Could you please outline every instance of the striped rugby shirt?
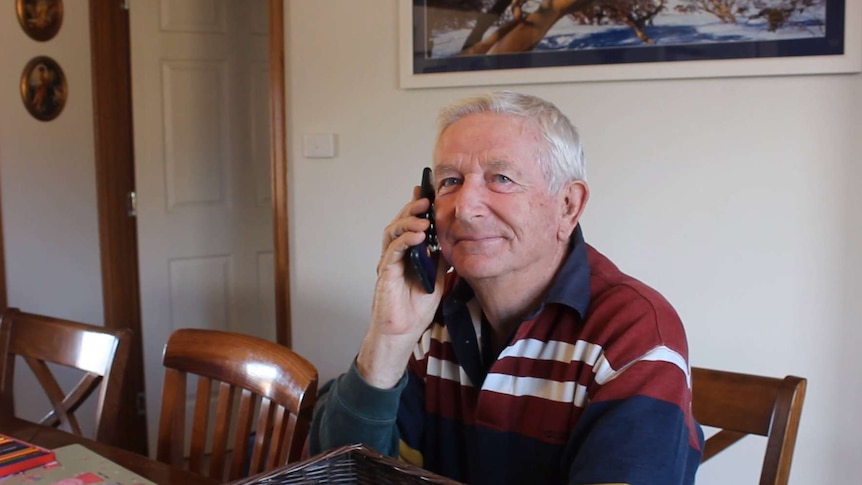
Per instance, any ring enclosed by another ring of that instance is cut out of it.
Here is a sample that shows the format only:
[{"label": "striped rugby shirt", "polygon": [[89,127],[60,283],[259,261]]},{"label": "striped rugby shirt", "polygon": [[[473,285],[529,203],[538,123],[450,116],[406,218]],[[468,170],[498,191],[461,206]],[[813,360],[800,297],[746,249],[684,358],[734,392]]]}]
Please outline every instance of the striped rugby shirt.
[{"label": "striped rugby shirt", "polygon": [[468,284],[455,276],[434,321],[418,341],[404,379],[392,390],[378,390],[364,383],[353,365],[318,402],[310,440],[312,452],[352,442],[362,442],[427,469],[467,483],[568,483],[693,484],[704,438],[691,413],[690,376],[685,335],[680,319],[668,302],[653,289],[619,271],[612,262],[584,242],[579,226],[573,235],[571,253],[557,275],[541,307],[522,322],[498,356],[483,354],[483,337],[490,330]]}]

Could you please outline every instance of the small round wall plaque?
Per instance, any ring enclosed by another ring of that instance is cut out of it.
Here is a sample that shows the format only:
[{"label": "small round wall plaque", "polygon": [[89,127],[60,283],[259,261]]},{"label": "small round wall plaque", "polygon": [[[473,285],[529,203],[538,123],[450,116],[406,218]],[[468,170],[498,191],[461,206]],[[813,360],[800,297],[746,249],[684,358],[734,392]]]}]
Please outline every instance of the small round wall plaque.
[{"label": "small round wall plaque", "polygon": [[45,56],[40,56],[32,59],[26,66],[21,76],[20,85],[22,100],[28,112],[34,117],[42,121],[49,121],[57,117],[64,108],[68,93],[66,78],[61,68],[52,58]]},{"label": "small round wall plaque", "polygon": [[27,35],[38,41],[47,41],[54,37],[59,30],[61,26],[63,18],[63,4],[62,0],[16,0],[16,10],[19,23]]}]

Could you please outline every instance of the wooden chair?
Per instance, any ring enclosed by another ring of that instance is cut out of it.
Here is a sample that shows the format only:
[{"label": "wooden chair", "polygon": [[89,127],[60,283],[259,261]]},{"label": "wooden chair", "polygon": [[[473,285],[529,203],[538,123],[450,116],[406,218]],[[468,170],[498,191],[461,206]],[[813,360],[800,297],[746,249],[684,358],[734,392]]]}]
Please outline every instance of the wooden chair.
[{"label": "wooden chair", "polygon": [[807,379],[788,375],[783,379],[700,368],[692,368],[693,414],[700,424],[721,429],[714,435],[709,437],[705,444],[702,462],[707,461],[748,434],[754,434],[767,437],[766,451],[759,484],[764,485],[787,485],[805,394]]},{"label": "wooden chair", "polygon": [[[13,394],[14,388],[15,362],[19,356],[27,363],[48,397],[52,409],[38,423],[60,428],[75,434],[85,436],[74,413],[98,388],[94,432],[89,437],[105,443],[118,446],[122,445],[118,430],[122,417],[121,394],[132,336],[129,329],[113,329],[24,312],[11,307],[4,312],[0,321],[0,412],[15,415]],[[63,391],[48,363],[69,367],[83,371],[83,377],[67,394]]]},{"label": "wooden chair", "polygon": [[[317,390],[317,372],[315,367],[302,356],[279,344],[252,336],[212,330],[179,329],[170,336],[164,350],[163,363],[166,368],[159,428],[157,457],[159,461],[182,467],[186,466],[185,454],[188,443],[189,449],[188,469],[223,481],[226,459],[230,459],[228,481],[271,469],[299,459],[303,443],[308,432]],[[198,376],[193,405],[190,442],[186,443],[186,409],[192,407],[191,396],[187,392],[187,377]],[[235,433],[232,450],[227,450],[231,432]],[[214,406],[215,419],[211,423],[210,414]],[[205,461],[209,461],[208,471],[204,471]]]}]

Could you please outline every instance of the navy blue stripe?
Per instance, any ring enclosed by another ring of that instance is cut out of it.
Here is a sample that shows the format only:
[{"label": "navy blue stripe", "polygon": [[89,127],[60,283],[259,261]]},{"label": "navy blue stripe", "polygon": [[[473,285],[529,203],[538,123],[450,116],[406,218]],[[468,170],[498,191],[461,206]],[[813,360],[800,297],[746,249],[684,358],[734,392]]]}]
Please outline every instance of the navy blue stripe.
[{"label": "navy blue stripe", "polygon": [[557,445],[514,433],[499,431],[479,426],[467,426],[458,421],[431,414],[425,416],[421,449],[426,469],[472,484],[567,483],[567,474],[572,473],[572,483],[616,483],[678,485],[691,485],[700,459],[700,451],[690,446],[689,433],[683,412],[675,404],[645,396],[636,396],[626,400],[594,403],[587,407],[567,445]]},{"label": "navy blue stripe", "polygon": [[[597,483],[618,482],[638,484],[688,485],[692,483],[701,453],[690,445],[689,430],[682,410],[676,404],[646,396],[634,396],[624,400],[595,402],[587,407],[578,422],[566,453],[571,463],[573,483]],[[701,444],[704,439],[700,427],[696,427]]]},{"label": "navy blue stripe", "polygon": [[493,484],[497,485],[533,483],[549,484],[566,483],[566,472],[562,465],[563,446],[547,443],[522,435],[475,426],[466,426],[453,420],[430,414],[425,417],[424,468],[469,484]]},{"label": "navy blue stripe", "polygon": [[407,384],[400,398],[400,403],[397,416],[397,422],[401,440],[402,440],[411,448],[422,451],[422,435],[425,412],[424,408],[425,404],[424,382],[412,372],[408,370],[407,374],[408,378]]}]

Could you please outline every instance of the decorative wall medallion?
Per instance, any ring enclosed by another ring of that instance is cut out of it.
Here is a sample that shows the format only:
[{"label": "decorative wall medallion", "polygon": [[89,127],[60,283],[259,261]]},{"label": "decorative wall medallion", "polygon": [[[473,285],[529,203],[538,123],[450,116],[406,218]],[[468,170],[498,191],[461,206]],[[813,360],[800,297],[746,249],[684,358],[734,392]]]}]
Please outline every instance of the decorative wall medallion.
[{"label": "decorative wall medallion", "polygon": [[57,117],[63,109],[67,98],[67,84],[65,75],[59,65],[51,57],[41,56],[32,59],[26,66],[21,76],[20,85],[22,100],[29,113],[36,118],[43,121],[49,121]]},{"label": "decorative wall medallion", "polygon": [[62,0],[16,0],[17,17],[21,26],[28,36],[39,41],[47,41],[54,37],[60,28],[63,17],[63,4]]}]

